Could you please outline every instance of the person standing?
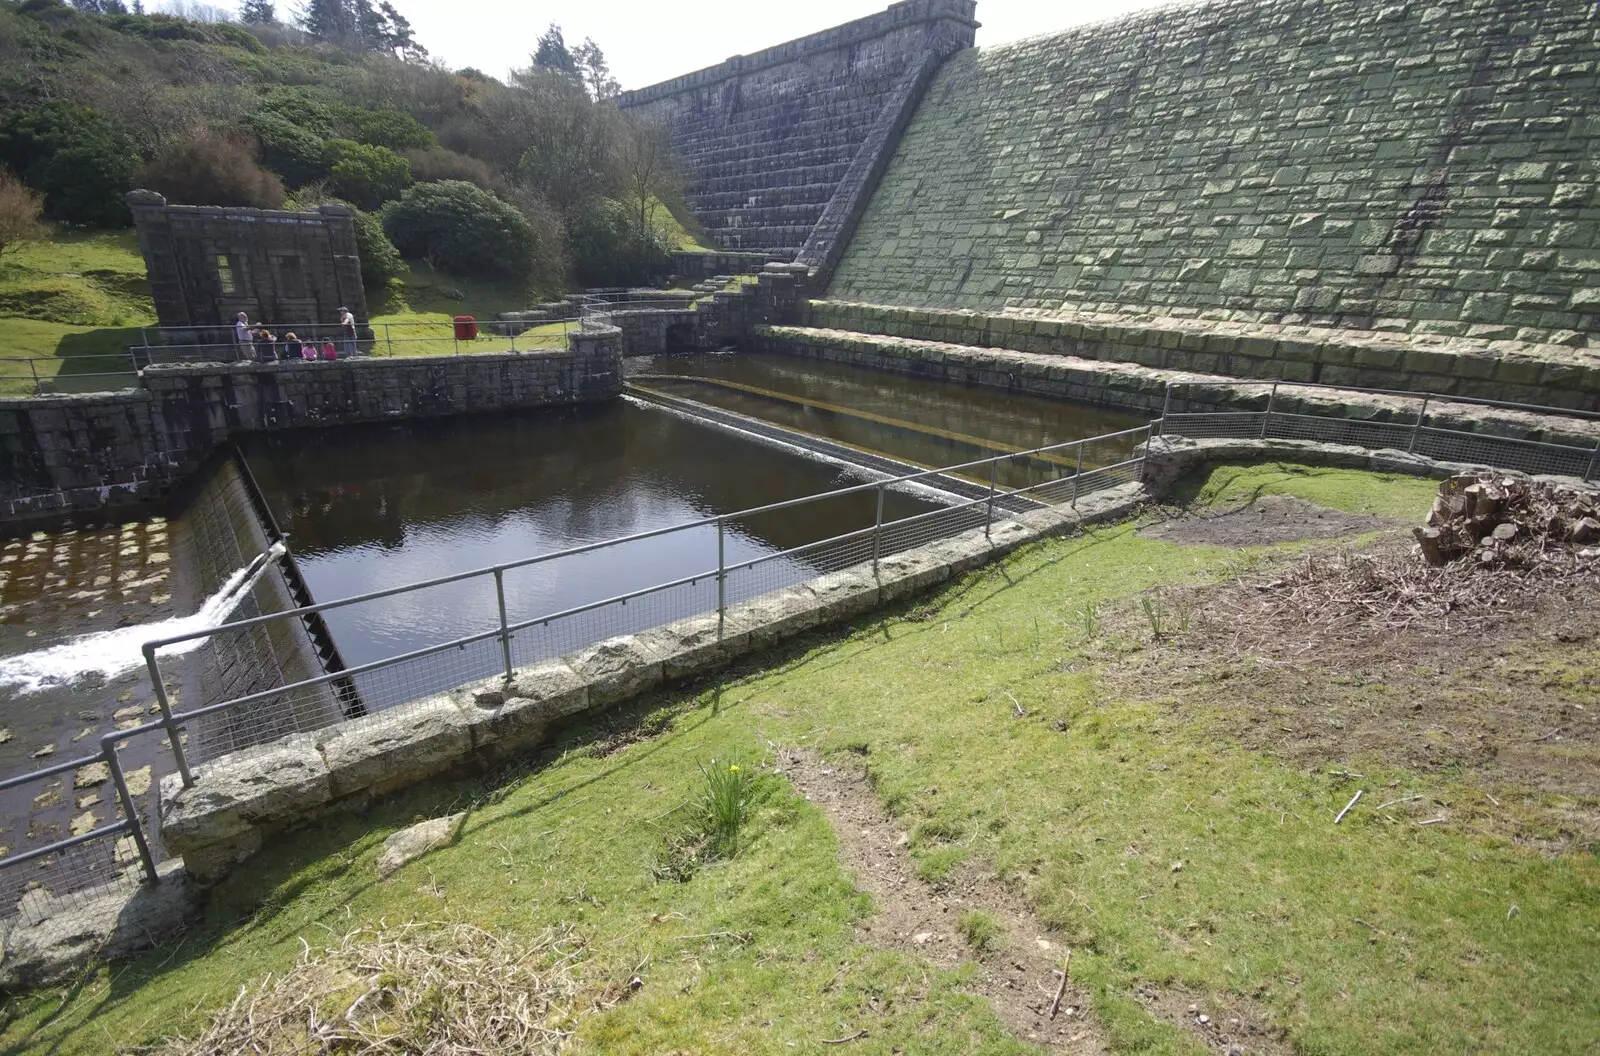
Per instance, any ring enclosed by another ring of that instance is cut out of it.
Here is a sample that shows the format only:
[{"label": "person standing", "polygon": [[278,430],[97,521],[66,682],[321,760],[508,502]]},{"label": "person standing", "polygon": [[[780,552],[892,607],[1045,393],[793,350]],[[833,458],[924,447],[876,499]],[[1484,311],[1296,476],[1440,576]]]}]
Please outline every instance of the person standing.
[{"label": "person standing", "polygon": [[254,338],[253,331],[249,324],[247,313],[242,311],[237,314],[234,330],[236,345],[241,359],[249,358]]},{"label": "person standing", "polygon": [[339,310],[340,316],[339,323],[343,346],[343,353],[347,358],[356,355],[356,324],[352,313],[345,307],[341,306]]}]

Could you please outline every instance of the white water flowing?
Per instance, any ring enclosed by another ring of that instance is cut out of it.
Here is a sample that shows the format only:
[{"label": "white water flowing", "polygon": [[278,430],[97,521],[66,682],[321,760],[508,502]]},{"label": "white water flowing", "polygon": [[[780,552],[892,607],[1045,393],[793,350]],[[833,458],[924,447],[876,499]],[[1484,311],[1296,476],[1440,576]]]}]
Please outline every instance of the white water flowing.
[{"label": "white water flowing", "polygon": [[[217,591],[207,598],[194,614],[88,634],[41,650],[0,659],[0,687],[14,687],[26,694],[69,683],[94,673],[107,680],[143,664],[142,646],[145,642],[216,627],[224,624],[267,568],[287,551],[280,541],[246,566],[232,573]],[[195,638],[158,649],[158,656],[174,656],[193,651],[205,642],[206,638]]]}]

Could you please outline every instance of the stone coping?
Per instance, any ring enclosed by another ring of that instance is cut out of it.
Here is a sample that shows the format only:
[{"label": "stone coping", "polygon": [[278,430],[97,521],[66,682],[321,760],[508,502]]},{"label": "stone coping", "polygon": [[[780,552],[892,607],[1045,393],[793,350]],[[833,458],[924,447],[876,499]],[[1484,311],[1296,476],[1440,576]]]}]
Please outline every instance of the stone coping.
[{"label": "stone coping", "polygon": [[494,760],[539,746],[558,722],[578,714],[610,707],[662,685],[710,673],[741,657],[818,627],[839,623],[928,589],[1043,537],[1126,515],[1149,499],[1142,485],[1126,483],[1080,497],[1076,510],[1053,506],[995,522],[988,534],[979,529],[882,559],[875,575],[869,561],[730,607],[719,635],[717,614],[696,616],[637,634],[613,638],[552,661],[517,670],[510,684],[499,676],[366,717],[217,758],[196,767],[196,785],[184,790],[174,774],[162,783],[161,833],[168,851],[182,856],[188,871],[200,881],[214,881],[259,850],[265,838],[335,808],[362,805],[374,797],[451,770],[473,758]]},{"label": "stone coping", "polygon": [[917,308],[827,300],[808,301],[808,321],[814,326],[1048,354],[1073,354],[1087,358],[1128,361],[1159,368],[1194,370],[1247,378],[1319,381],[1330,384],[1422,391],[1600,410],[1600,349],[1523,341],[1345,329],[1281,323],[1247,323],[1170,315],[1143,315],[1015,309],[994,314],[962,309]]},{"label": "stone coping", "polygon": [[[809,355],[838,351],[850,356],[870,358],[874,367],[924,375],[931,365],[950,380],[1027,392],[1034,395],[1082,401],[1159,416],[1168,383],[1181,383],[1174,390],[1172,412],[1214,410],[1262,410],[1271,379],[1243,378],[1056,353],[1021,352],[1010,348],[976,346],[935,340],[810,327],[758,326],[752,331],[761,349]],[[1592,447],[1600,438],[1600,420],[1448,402],[1446,395],[1429,407],[1429,422],[1472,432]],[[1418,410],[1418,398],[1324,388],[1286,387],[1277,393],[1275,409],[1354,419],[1410,422]],[[1260,381],[1260,387],[1240,389],[1243,381]]]},{"label": "stone coping", "polygon": [[626,109],[691,90],[719,83],[730,78],[801,60],[812,55],[852,46],[918,23],[950,19],[975,28],[974,3],[970,0],[901,0],[882,11],[745,56],[733,56],[721,63],[651,85],[621,93],[616,101],[619,108]]}]

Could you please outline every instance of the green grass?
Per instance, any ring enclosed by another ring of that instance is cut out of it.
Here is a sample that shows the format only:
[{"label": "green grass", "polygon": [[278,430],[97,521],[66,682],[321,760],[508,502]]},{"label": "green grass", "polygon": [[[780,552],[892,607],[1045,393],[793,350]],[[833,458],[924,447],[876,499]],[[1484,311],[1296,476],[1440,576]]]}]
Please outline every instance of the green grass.
[{"label": "green grass", "polygon": [[956,923],[956,930],[971,949],[980,954],[992,951],[1000,947],[1005,941],[1004,929],[991,913],[983,910],[972,910],[961,914]]},{"label": "green grass", "polygon": [[57,227],[49,241],[20,244],[0,255],[0,395],[32,394],[35,376],[43,380],[45,391],[90,391],[107,386],[107,378],[85,376],[112,372],[133,378],[123,351],[140,340],[138,327],[155,323],[144,268],[133,231],[112,232],[84,231]]},{"label": "green grass", "polygon": [[[15,1001],[3,1038],[12,1051],[96,1053],[194,1027],[247,983],[293,962],[301,945],[379,918],[462,920],[523,933],[570,922],[588,943],[581,969],[595,990],[638,974],[644,986],[628,1001],[586,1020],[578,1038],[580,1052],[780,1053],[833,1051],[820,1043],[867,1029],[850,1052],[1024,1052],[981,1002],[961,992],[963,974],[856,943],[851,924],[870,909],[837,865],[835,839],[821,814],[777,780],[745,820],[737,854],[666,881],[655,868],[662,841],[703,793],[702,760],[764,759],[773,745],[804,746],[866,763],[874,789],[912,837],[911,851],[934,878],[981,859],[993,864],[1071,944],[1073,979],[1088,987],[1115,1052],[1200,1053],[1196,1041],[1145,1012],[1137,986],[1178,987],[1191,1001],[1222,993],[1256,1005],[1304,1053],[1585,1053],[1600,1029],[1600,862],[1593,853],[1549,857],[1461,827],[1392,825],[1361,809],[1331,826],[1351,787],[1332,774],[1289,766],[1223,739],[1203,711],[1110,697],[1102,665],[1115,631],[1084,641],[1084,606],[1129,608],[1147,588],[1204,582],[1238,565],[1238,552],[1167,544],[1124,524],[1030,547],[916,605],[859,622],[850,633],[809,639],[717,684],[652,697],[592,730],[575,729],[538,764],[505,780],[436,782],[283,839],[215,890],[205,921],[177,943],[71,988]],[[1431,487],[1346,471],[1263,467],[1215,472],[1195,490],[1218,497],[1265,486],[1339,508],[1419,516]],[[472,810],[456,841],[379,882],[371,864],[385,836],[399,826],[466,805]],[[1446,799],[1465,795],[1465,774],[1389,771],[1368,775]],[[609,735],[633,721],[661,733],[612,750]],[[1146,643],[1116,640],[1117,663],[1139,663]],[[1001,942],[975,917],[962,933]]]}]

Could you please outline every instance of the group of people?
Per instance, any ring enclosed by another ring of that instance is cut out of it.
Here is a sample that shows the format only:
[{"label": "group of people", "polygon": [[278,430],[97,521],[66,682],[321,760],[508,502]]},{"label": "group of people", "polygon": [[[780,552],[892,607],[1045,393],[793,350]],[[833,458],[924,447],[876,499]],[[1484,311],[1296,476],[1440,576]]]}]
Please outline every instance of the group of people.
[{"label": "group of people", "polygon": [[347,308],[341,307],[339,322],[342,352],[330,337],[318,343],[315,339],[303,340],[291,331],[286,333],[280,338],[263,325],[251,326],[246,312],[238,312],[235,325],[235,339],[242,357],[255,359],[261,362],[336,360],[341,354],[348,357],[355,354],[357,333],[354,317]]}]

